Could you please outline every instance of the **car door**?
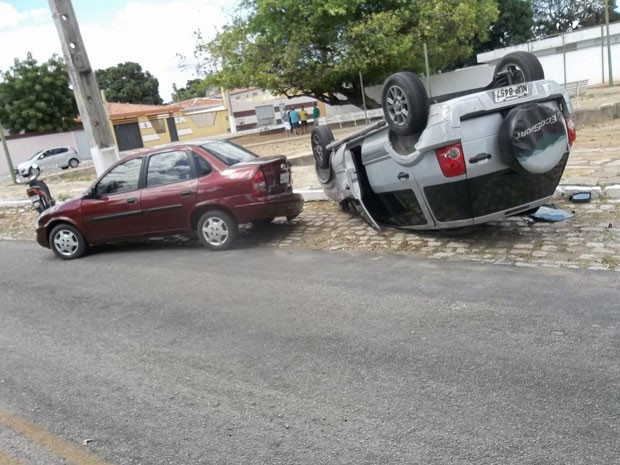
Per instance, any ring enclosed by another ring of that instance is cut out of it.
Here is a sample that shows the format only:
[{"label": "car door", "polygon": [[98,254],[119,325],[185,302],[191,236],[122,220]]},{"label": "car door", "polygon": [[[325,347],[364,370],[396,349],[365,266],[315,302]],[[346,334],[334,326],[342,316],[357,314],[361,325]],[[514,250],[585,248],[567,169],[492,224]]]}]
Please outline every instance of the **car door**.
[{"label": "car door", "polygon": [[145,184],[141,194],[142,214],[142,225],[146,234],[166,234],[187,232],[190,228],[190,216],[196,201],[197,180],[190,162],[190,153],[182,148],[152,154],[147,160]]},{"label": "car door", "polygon": [[52,168],[53,158],[53,149],[50,149],[45,151],[39,155],[39,156],[35,162],[38,168],[43,169],[47,169],[45,170]]},{"label": "car door", "polygon": [[123,162],[117,165],[104,175],[100,179],[86,198],[82,201],[81,214],[87,234],[93,242],[101,242],[107,240],[115,240],[140,235],[143,229],[141,222],[142,209],[140,201],[139,183],[143,159],[140,157]]},{"label": "car door", "polygon": [[381,228],[369,211],[365,203],[365,198],[367,194],[368,186],[364,186],[360,181],[358,175],[360,168],[357,163],[350,150],[346,150],[346,144],[337,149],[344,152],[342,153],[348,184],[353,195],[356,200],[353,204],[358,214],[372,227],[377,230],[381,230]]}]

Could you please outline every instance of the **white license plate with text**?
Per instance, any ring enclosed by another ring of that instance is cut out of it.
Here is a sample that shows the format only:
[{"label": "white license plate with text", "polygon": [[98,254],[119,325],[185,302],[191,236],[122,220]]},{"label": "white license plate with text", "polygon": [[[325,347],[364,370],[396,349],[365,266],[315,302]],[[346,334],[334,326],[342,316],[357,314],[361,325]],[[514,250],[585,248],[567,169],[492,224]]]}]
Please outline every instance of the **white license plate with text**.
[{"label": "white license plate with text", "polygon": [[494,90],[494,99],[496,103],[502,102],[527,96],[529,92],[528,83],[522,83],[514,85],[497,89]]},{"label": "white license plate with text", "polygon": [[290,172],[288,171],[284,171],[280,173],[280,184],[289,184],[290,180]]}]

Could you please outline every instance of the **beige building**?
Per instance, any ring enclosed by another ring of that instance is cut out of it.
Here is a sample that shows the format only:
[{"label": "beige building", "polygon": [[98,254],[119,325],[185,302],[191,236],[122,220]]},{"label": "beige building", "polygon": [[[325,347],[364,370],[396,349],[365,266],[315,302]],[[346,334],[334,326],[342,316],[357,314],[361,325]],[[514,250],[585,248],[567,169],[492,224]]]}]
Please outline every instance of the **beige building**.
[{"label": "beige building", "polygon": [[120,151],[154,147],[176,141],[185,141],[217,136],[225,134],[229,131],[227,111],[221,100],[205,99],[193,99],[169,105],[149,105],[118,103],[106,103],[109,118],[117,145]]}]

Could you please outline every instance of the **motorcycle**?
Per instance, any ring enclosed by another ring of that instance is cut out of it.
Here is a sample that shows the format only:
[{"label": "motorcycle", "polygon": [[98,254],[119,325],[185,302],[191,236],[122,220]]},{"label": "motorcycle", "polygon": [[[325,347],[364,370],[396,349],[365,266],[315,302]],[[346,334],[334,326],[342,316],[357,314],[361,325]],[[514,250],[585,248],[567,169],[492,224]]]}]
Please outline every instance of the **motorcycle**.
[{"label": "motorcycle", "polygon": [[56,202],[51,195],[50,191],[46,183],[38,178],[42,171],[41,169],[35,167],[32,171],[34,173],[28,178],[26,190],[27,195],[33,207],[33,209],[40,213],[54,206]]}]

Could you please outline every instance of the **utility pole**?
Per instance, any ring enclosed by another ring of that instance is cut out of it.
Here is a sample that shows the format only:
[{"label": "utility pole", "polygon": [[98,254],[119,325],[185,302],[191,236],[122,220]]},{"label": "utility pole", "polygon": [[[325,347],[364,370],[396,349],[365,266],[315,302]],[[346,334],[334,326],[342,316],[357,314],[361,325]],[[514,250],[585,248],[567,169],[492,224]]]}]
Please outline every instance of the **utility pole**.
[{"label": "utility pole", "polygon": [[606,31],[607,41],[608,61],[609,83],[610,86],[614,86],[612,60],[610,39],[609,24],[609,0],[604,0],[605,13],[605,17]]},{"label": "utility pole", "polygon": [[14,170],[10,156],[8,146],[5,139],[4,130],[0,124],[0,139],[2,144],[10,174],[14,185],[18,183],[17,182]]},{"label": "utility pole", "polygon": [[118,153],[98,85],[87,55],[72,5],[71,0],[48,0],[57,31],[61,42],[64,58],[68,68],[68,72],[80,114],[86,134],[97,175],[101,174],[114,162],[119,159]]}]

